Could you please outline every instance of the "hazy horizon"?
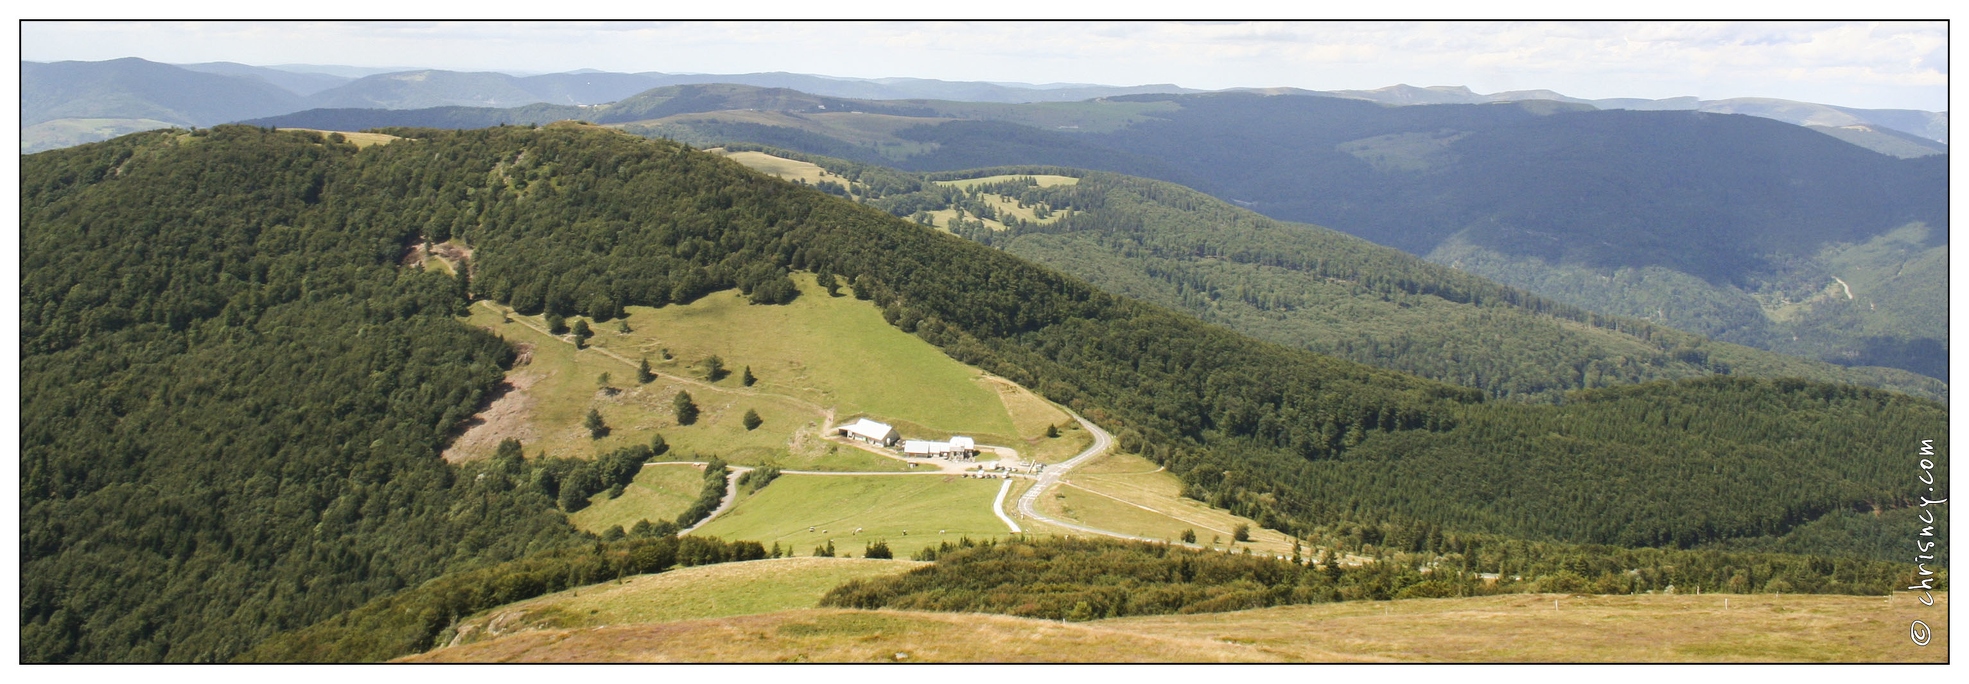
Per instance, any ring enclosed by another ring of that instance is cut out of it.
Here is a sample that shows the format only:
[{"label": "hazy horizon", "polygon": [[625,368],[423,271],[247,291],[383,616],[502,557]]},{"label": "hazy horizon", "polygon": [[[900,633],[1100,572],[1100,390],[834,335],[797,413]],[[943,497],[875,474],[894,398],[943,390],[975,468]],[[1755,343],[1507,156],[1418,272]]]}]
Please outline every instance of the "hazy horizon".
[{"label": "hazy horizon", "polygon": [[1370,90],[1394,85],[1467,87],[1479,93],[1548,89],[1574,98],[1777,98],[1857,108],[1947,111],[1947,25],[1942,22],[1251,22],[1245,23],[1079,22],[22,22],[22,61],[101,61],[131,56],[174,65],[224,61],[260,66],[307,65],[545,74],[588,69],[619,73],[726,74],[781,72],[851,79],[909,78],[1025,84],[1172,85],[1202,90],[1285,87],[1312,90]]}]

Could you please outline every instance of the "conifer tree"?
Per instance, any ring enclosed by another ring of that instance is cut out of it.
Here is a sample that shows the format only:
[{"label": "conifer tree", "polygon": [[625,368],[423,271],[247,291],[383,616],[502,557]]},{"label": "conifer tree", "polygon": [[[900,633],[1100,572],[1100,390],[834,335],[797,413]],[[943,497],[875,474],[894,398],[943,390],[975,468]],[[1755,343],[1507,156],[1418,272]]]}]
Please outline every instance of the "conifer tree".
[{"label": "conifer tree", "polygon": [[597,409],[591,407],[584,421],[584,425],[589,431],[591,435],[591,439],[599,439],[607,435],[609,430],[602,416]]},{"label": "conifer tree", "polygon": [[692,425],[699,416],[699,409],[690,395],[684,391],[680,391],[673,400],[673,405],[676,420],[679,425]]}]

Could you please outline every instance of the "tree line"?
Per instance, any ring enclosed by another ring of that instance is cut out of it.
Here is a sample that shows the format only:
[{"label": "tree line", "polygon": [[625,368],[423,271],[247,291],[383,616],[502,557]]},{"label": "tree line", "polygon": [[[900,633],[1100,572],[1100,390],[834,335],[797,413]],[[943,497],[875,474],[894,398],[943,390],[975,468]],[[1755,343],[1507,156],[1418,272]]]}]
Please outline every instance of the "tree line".
[{"label": "tree line", "polygon": [[1876,561],[1829,561],[1800,556],[1649,549],[1599,549],[1498,540],[1496,547],[1485,546],[1493,566],[1456,552],[1442,558],[1402,555],[1356,565],[1339,563],[1332,552],[1290,558],[1194,549],[1146,542],[1063,537],[1015,538],[1002,542],[945,542],[917,557],[935,564],[898,575],[851,580],[827,592],[820,605],[849,608],[985,612],[1044,619],[1078,621],[1145,615],[1209,613],[1311,603],[1493,595],[1515,593],[1830,593],[1884,595],[1906,579],[1903,565]]}]

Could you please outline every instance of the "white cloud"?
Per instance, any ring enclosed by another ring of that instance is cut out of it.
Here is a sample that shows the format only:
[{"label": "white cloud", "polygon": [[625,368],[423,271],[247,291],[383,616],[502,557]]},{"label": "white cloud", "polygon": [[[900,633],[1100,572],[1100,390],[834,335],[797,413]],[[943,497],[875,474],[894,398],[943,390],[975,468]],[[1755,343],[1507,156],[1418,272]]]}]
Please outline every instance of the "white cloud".
[{"label": "white cloud", "polygon": [[1415,85],[1467,85],[1480,92],[1541,87],[1580,97],[1779,97],[1864,107],[1946,108],[1948,30],[1945,23],[1686,22],[1280,22],[1232,23],[1105,22],[975,23],[946,22],[676,23],[589,22],[67,23],[25,22],[21,32],[23,58],[38,61],[136,56],[166,62],[308,63],[546,72],[591,68],[618,71],[712,72],[786,71],[860,77],[902,76],[964,80],[1130,84],[1171,82],[1190,87],[1289,86],[1316,89],[1372,88],[1403,82]]}]

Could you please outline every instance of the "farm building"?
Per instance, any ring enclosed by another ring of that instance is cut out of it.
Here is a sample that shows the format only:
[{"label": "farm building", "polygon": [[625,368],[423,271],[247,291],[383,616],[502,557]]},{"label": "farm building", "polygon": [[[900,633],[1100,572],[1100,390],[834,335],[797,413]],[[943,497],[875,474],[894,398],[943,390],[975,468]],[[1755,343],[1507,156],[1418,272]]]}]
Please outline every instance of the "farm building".
[{"label": "farm building", "polygon": [[970,458],[976,454],[975,442],[971,438],[958,436],[947,441],[905,440],[903,450],[906,456],[920,457]]},{"label": "farm building", "polygon": [[852,423],[836,427],[836,432],[840,436],[882,446],[892,446],[899,440],[899,435],[893,427],[887,424],[870,420],[866,418],[862,418]]}]

